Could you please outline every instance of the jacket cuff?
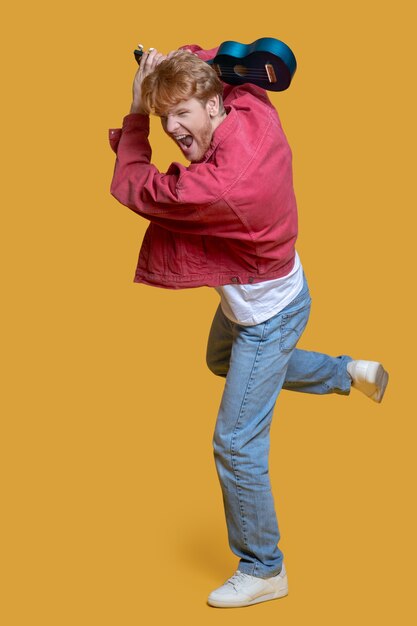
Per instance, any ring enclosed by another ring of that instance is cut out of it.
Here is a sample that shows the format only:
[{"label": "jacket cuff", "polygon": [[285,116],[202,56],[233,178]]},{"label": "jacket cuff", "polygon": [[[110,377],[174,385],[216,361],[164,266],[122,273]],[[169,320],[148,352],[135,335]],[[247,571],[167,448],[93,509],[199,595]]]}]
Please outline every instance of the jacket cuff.
[{"label": "jacket cuff", "polygon": [[123,119],[122,131],[133,129],[138,129],[145,130],[149,131],[150,124],[149,119],[149,115],[145,115],[137,113],[127,114]]},{"label": "jacket cuff", "polygon": [[116,153],[117,153],[117,148],[121,137],[122,131],[120,128],[118,129],[109,129],[109,141],[111,149]]},{"label": "jacket cuff", "polygon": [[116,153],[123,131],[134,130],[136,129],[143,130],[148,133],[150,125],[149,120],[149,116],[140,114],[129,114],[124,117],[123,122],[123,127],[115,129],[109,129],[109,141],[111,149]]}]

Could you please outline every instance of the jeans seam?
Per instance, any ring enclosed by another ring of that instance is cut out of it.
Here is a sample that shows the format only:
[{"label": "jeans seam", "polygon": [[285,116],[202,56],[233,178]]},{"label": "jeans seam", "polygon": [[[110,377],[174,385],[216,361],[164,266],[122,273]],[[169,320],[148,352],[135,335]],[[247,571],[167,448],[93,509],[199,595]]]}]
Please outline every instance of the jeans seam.
[{"label": "jeans seam", "polygon": [[235,480],[237,494],[239,506],[239,510],[242,527],[244,545],[248,548],[248,543],[247,539],[245,513],[241,497],[241,492],[239,482],[239,474],[236,465],[236,456],[234,446],[239,426],[247,403],[247,399],[250,391],[256,369],[265,339],[269,325],[269,319],[264,324],[262,335],[260,339],[249,378],[236,423],[231,438],[230,450],[231,458],[231,463]]}]

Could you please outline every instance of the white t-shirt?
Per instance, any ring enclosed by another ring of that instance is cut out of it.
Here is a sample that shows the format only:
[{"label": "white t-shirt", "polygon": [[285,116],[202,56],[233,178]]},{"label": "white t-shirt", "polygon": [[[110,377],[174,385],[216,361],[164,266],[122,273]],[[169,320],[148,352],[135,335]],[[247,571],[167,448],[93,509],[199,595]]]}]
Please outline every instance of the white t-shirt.
[{"label": "white t-shirt", "polygon": [[303,269],[297,252],[296,251],[294,266],[288,275],[280,278],[253,284],[237,285],[225,285],[215,288],[221,298],[221,308],[226,317],[235,323],[245,326],[255,325],[263,322],[277,314],[289,304],[300,292],[303,286]]}]

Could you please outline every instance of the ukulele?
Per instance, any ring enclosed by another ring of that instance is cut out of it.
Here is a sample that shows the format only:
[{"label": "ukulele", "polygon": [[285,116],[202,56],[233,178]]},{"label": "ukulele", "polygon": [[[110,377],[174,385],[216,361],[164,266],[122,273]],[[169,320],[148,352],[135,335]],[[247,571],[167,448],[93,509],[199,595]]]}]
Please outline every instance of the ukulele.
[{"label": "ukulele", "polygon": [[[227,41],[221,44],[214,59],[207,61],[213,68],[223,82],[233,85],[252,83],[266,90],[275,91],[282,91],[288,88],[296,70],[297,65],[295,57],[291,49],[280,40],[266,37],[257,40],[250,44],[244,44],[233,41]],[[143,52],[143,45],[139,44],[134,54],[139,65]]]}]

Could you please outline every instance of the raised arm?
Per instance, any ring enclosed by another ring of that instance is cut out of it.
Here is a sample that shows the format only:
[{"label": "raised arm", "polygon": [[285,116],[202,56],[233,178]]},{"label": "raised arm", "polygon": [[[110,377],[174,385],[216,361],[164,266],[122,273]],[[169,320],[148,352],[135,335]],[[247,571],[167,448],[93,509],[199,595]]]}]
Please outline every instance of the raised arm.
[{"label": "raised arm", "polygon": [[[148,139],[149,133],[149,118],[141,96],[143,80],[161,61],[176,53],[174,51],[165,56],[154,50],[148,53],[144,53],[133,83],[133,98],[130,114],[124,118],[122,129],[110,129],[110,143],[117,156],[111,188],[112,195],[123,204],[142,216],[154,221],[168,220],[182,222],[195,222],[201,220],[201,207],[211,203],[221,196],[222,190],[217,178],[215,165],[207,163],[189,169],[179,163],[172,163],[166,173],[161,173],[151,162],[152,150]],[[187,46],[186,48],[198,55],[209,55],[211,51],[203,51],[197,46]]]}]

